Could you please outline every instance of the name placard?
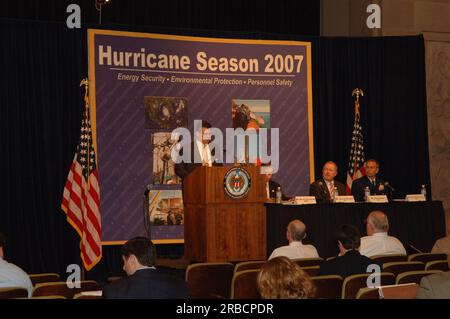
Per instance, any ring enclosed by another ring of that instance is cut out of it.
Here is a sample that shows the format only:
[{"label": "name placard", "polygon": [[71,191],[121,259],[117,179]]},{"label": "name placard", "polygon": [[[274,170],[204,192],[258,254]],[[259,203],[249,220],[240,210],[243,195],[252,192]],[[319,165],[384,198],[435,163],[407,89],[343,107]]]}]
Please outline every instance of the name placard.
[{"label": "name placard", "polygon": [[316,204],[316,198],[313,196],[296,196],[295,199],[295,204],[301,205],[308,204]]},{"label": "name placard", "polygon": [[405,199],[407,202],[411,202],[426,201],[426,199],[424,195],[422,194],[407,194],[405,198]]},{"label": "name placard", "polygon": [[368,198],[367,202],[374,203],[387,203],[388,201],[388,199],[386,195],[369,195]]},{"label": "name placard", "polygon": [[336,196],[335,198],[335,202],[338,203],[355,203],[354,197],[351,195],[348,195],[344,196]]}]

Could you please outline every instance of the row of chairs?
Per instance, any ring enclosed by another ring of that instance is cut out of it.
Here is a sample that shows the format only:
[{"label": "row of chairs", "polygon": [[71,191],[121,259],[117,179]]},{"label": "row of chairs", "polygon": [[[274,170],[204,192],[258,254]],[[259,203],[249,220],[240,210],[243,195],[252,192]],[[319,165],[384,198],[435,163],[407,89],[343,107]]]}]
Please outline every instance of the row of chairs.
[{"label": "row of chairs", "polygon": [[[85,298],[80,292],[91,291],[95,291],[99,290],[99,286],[97,282],[92,280],[88,280],[79,282],[79,287],[69,288],[66,282],[59,281],[49,282],[40,282],[35,284],[33,291],[32,298],[36,298],[55,299],[52,297],[58,296],[61,298],[71,299],[75,297],[80,298]],[[24,288],[14,287],[9,288],[0,288],[0,299],[23,298],[28,298],[28,291]],[[53,276],[50,280],[54,279]],[[93,297],[91,296],[85,296],[88,297]]]},{"label": "row of chairs", "polygon": [[[265,261],[249,261],[235,264],[228,263],[201,263],[189,265],[186,271],[186,279],[192,298],[259,298],[256,288],[256,278],[259,270]],[[421,277],[441,271],[448,271],[448,264],[446,260],[440,260],[448,257],[444,254],[429,254],[416,254],[408,256],[402,255],[375,256],[373,261],[383,265],[383,272],[390,274],[382,276],[392,279],[382,279],[382,285],[390,285],[408,283],[419,283]],[[323,258],[311,258],[294,260],[308,275],[312,277],[318,287],[317,298],[343,298],[343,279],[339,276],[318,276]],[[350,294],[355,299],[359,289]]]}]

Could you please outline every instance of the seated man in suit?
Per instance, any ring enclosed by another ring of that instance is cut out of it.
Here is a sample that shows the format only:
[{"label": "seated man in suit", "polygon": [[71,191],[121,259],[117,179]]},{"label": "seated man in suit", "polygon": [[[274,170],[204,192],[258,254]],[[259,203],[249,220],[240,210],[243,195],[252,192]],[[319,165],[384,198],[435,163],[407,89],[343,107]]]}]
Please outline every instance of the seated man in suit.
[{"label": "seated man in suit", "polygon": [[303,245],[302,241],[306,236],[306,227],[304,223],[299,220],[294,220],[289,223],[287,228],[286,235],[289,245],[280,247],[275,249],[270,256],[269,260],[276,257],[281,256],[287,257],[291,259],[310,258],[315,258],[319,257],[318,253],[316,249],[313,245]]},{"label": "seated man in suit", "polygon": [[[351,191],[356,201],[360,202],[364,201],[365,192],[365,188],[369,187],[371,195],[386,195],[390,201],[392,198],[392,194],[391,189],[387,183],[383,180],[377,176],[379,169],[379,164],[377,160],[373,159],[369,159],[364,163],[365,171],[365,176],[354,180],[352,183]],[[388,185],[385,188],[385,184]]]},{"label": "seated man in suit", "polygon": [[156,252],[155,247],[149,239],[144,237],[136,237],[126,242],[122,247],[123,270],[127,273],[127,277],[114,282],[103,288],[102,297],[108,299],[179,299],[188,298],[188,291],[186,283],[184,280],[166,274],[159,271],[155,268]]},{"label": "seated man in suit", "polygon": [[360,254],[359,249],[361,240],[359,231],[354,225],[340,225],[336,232],[336,238],[339,248],[340,253],[339,256],[331,260],[323,262],[320,267],[320,275],[339,275],[344,278],[354,274],[363,274],[367,272],[367,267],[373,263],[371,259]]},{"label": "seated man in suit", "polygon": [[6,244],[6,240],[4,235],[0,232],[0,288],[6,288],[17,287],[24,288],[28,290],[28,297],[32,297],[33,286],[31,281],[27,273],[25,273],[22,269],[15,265],[6,261],[4,258],[4,251]]},{"label": "seated man in suit", "polygon": [[389,224],[386,214],[380,211],[373,211],[367,216],[366,225],[367,236],[361,238],[361,242],[360,253],[368,257],[379,255],[401,254],[406,255],[406,251],[402,243],[396,238],[392,236],[388,236]]},{"label": "seated man in suit", "polygon": [[[422,278],[420,284],[417,294],[416,298],[421,299],[450,299],[450,271],[449,271],[439,273],[430,275]],[[450,269],[450,255],[448,255],[448,259],[449,267]]]},{"label": "seated man in suit", "polygon": [[[331,161],[327,161],[323,167],[322,172],[322,178],[316,181],[310,185],[310,191],[309,189],[310,196],[315,196],[317,202],[332,202],[334,196],[346,194],[346,189],[345,185],[334,179],[338,173],[338,169],[337,164]],[[336,191],[336,187],[337,189],[337,194]]]},{"label": "seated man in suit", "polygon": [[[267,199],[271,200],[275,200],[276,198],[276,192],[279,186],[282,191],[281,185],[278,183],[272,180],[273,172],[273,168],[269,165],[262,165],[261,168],[261,172],[264,176],[266,184],[266,193]],[[285,201],[289,200],[290,198],[284,195],[283,191],[282,194],[282,200]]]},{"label": "seated man in suit", "polygon": [[450,221],[448,221],[447,228],[447,236],[437,240],[434,245],[431,252],[434,253],[444,253],[450,255]]}]

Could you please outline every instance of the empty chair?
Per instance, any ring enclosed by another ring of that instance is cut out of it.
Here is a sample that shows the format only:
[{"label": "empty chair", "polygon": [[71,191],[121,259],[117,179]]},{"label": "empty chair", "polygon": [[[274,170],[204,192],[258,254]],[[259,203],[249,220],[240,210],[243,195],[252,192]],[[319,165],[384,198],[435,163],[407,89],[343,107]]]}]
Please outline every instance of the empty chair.
[{"label": "empty chair", "polygon": [[29,299],[68,299],[64,296],[58,295],[49,295],[47,296],[40,296],[28,298]]},{"label": "empty chair", "polygon": [[323,258],[318,257],[320,258],[308,258],[296,259],[292,259],[292,261],[293,261],[299,265],[301,267],[316,266],[320,266],[321,262],[322,264]]},{"label": "empty chair", "polygon": [[433,261],[427,262],[426,267],[425,265],[425,270],[434,270],[449,271],[449,265],[447,260],[436,260],[438,261]]},{"label": "empty chair", "polygon": [[432,261],[441,260],[447,260],[447,255],[442,253],[418,253],[416,254],[411,255],[408,257],[408,261],[419,261],[424,263],[425,264],[428,262]]},{"label": "empty chair", "polygon": [[440,270],[424,270],[422,271],[413,271],[402,273],[397,276],[395,284],[396,282],[397,286],[399,284],[414,283],[420,284],[420,280],[424,277],[433,274],[441,272]]},{"label": "empty chair", "polygon": [[82,293],[78,293],[73,296],[73,299],[100,299],[103,297],[100,295],[94,295],[92,294],[86,295]]},{"label": "empty chair", "polygon": [[57,282],[61,280],[59,274],[55,273],[44,273],[40,274],[30,274],[29,276],[31,281],[33,285],[34,286],[39,283],[50,282]]},{"label": "empty chair", "polygon": [[234,273],[241,271],[248,270],[253,270],[258,269],[258,271],[261,267],[266,261],[248,261],[244,262],[241,262],[236,264],[234,268]]},{"label": "empty chair", "polygon": [[343,280],[341,276],[335,275],[328,275],[326,276],[317,276],[311,277],[316,287],[316,291],[315,298],[318,299],[340,299],[341,295],[342,284]]},{"label": "empty chair", "polygon": [[301,267],[301,269],[307,273],[310,277],[317,276],[319,275],[320,270],[320,266],[309,266],[307,267]]},{"label": "empty chair", "polygon": [[186,280],[191,298],[216,299],[217,298],[229,298],[230,294],[231,282],[233,277],[234,265],[230,263],[199,263],[195,264],[189,265],[186,271]]},{"label": "empty chair", "polygon": [[425,266],[422,262],[391,262],[383,264],[383,272],[387,272],[392,273],[396,276],[401,273],[411,271],[415,271],[424,270]]},{"label": "empty chair", "polygon": [[397,262],[408,261],[408,256],[401,254],[394,254],[390,255],[378,255],[370,257],[371,259],[380,265],[391,262]]},{"label": "empty chair", "polygon": [[260,269],[253,269],[249,270],[240,271],[235,273],[232,279],[231,290],[231,299],[256,299],[260,298],[257,287],[257,277]]},{"label": "empty chair", "polygon": [[[346,278],[345,279],[342,286],[342,299],[355,299],[359,289],[368,287],[367,282],[369,276],[374,274],[355,274],[357,275],[352,275]],[[380,285],[393,285],[395,282],[395,278],[394,274],[390,273],[383,272],[379,274],[381,278],[380,279]]]},{"label": "empty chair", "polygon": [[378,288],[370,288],[366,287],[364,288],[360,288],[356,296],[356,299],[380,299],[379,290]]},{"label": "empty chair", "polygon": [[20,298],[24,298],[28,297],[28,290],[24,288],[20,287],[10,287],[6,288],[0,288],[0,299],[5,299]]},{"label": "empty chair", "polygon": [[63,296],[66,298],[71,299],[76,294],[82,291],[86,291],[99,290],[99,287],[96,281],[88,280],[86,281],[80,281],[79,284],[80,288],[76,287],[72,288],[68,287],[66,282],[60,282],[40,283],[35,286],[33,293],[33,297],[48,296],[54,295]]},{"label": "empty chair", "polygon": [[419,285],[415,283],[411,283],[409,284],[405,284],[386,286],[381,286],[379,289],[381,298],[384,299],[415,299],[418,291]]}]

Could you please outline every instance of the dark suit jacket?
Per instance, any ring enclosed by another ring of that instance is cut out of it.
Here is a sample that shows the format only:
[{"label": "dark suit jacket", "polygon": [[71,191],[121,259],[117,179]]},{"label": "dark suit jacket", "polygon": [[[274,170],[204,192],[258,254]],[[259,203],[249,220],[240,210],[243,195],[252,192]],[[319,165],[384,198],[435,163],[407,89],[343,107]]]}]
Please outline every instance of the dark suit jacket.
[{"label": "dark suit jacket", "polygon": [[112,283],[103,288],[102,297],[108,299],[183,299],[188,298],[188,291],[187,286],[184,280],[163,273],[158,270],[152,269],[143,269],[137,271],[132,275]]},{"label": "dark suit jacket", "polygon": [[[364,201],[364,188],[369,187],[371,195],[387,195],[388,199],[390,200],[392,196],[390,191],[384,187],[385,181],[377,177],[376,176],[375,183],[376,187],[371,183],[368,177],[364,176],[357,179],[352,182],[352,187],[351,191],[356,201],[360,201],[358,202]],[[379,190],[380,185],[383,185],[384,190]]]},{"label": "dark suit jacket", "polygon": [[351,250],[346,252],[343,256],[339,256],[331,260],[322,262],[320,266],[320,275],[339,275],[344,278],[351,275],[356,274],[362,274],[367,272],[367,267],[374,262],[369,258],[360,254],[358,250]]},{"label": "dark suit jacket", "polygon": [[[330,202],[331,200],[330,193],[327,186],[326,182],[321,178],[310,185],[310,191],[309,189],[310,196],[315,196],[317,202]],[[334,180],[334,186],[337,187],[338,191],[338,195],[345,195],[346,193],[346,189],[345,185],[336,180]]]},{"label": "dark suit jacket", "polygon": [[[280,187],[282,191],[282,189],[280,184],[272,180],[269,180],[269,190],[270,198],[276,199],[276,192],[278,187]],[[282,200],[285,201],[290,199],[290,197],[285,196],[283,192],[282,193]]]}]

